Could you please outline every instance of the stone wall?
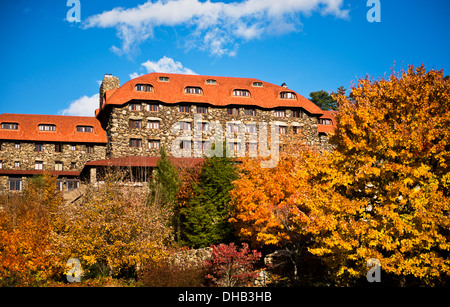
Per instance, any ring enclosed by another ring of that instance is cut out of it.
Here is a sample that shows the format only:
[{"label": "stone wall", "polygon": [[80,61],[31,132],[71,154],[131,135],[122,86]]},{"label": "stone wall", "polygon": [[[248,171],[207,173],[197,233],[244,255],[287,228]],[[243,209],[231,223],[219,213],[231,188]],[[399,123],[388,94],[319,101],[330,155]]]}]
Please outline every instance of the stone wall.
[{"label": "stone wall", "polygon": [[[9,170],[35,170],[35,161],[43,161],[43,171],[55,171],[55,166],[56,162],[62,162],[63,166],[62,171],[81,171],[87,161],[105,159],[106,146],[102,144],[73,144],[76,148],[76,150],[71,150],[72,144],[62,144],[62,152],[55,152],[55,143],[42,143],[43,145],[42,151],[38,152],[35,151],[35,142],[6,142],[2,141],[2,149],[0,152],[0,161],[3,162],[2,169]],[[93,153],[88,153],[87,149],[87,145],[93,145]],[[15,161],[20,162],[20,167],[16,168],[14,165]],[[20,144],[20,149],[15,149],[15,144]],[[74,166],[71,165],[75,162]]]},{"label": "stone wall", "polygon": [[[107,158],[114,158],[128,156],[159,156],[159,148],[149,148],[150,140],[160,140],[160,146],[166,146],[169,155],[182,155],[188,157],[201,157],[200,141],[209,141],[213,143],[219,132],[223,132],[224,137],[231,143],[241,143],[240,149],[246,151],[246,143],[256,143],[263,132],[261,128],[264,124],[268,125],[269,137],[270,135],[270,123],[280,124],[286,127],[286,134],[280,137],[281,142],[289,142],[289,137],[293,135],[294,129],[301,130],[307,143],[314,146],[322,146],[318,136],[317,127],[318,117],[305,112],[299,117],[293,117],[290,109],[285,109],[285,117],[276,117],[273,109],[266,109],[256,108],[256,116],[249,116],[244,114],[244,107],[238,107],[238,115],[228,115],[226,107],[215,107],[208,105],[208,114],[196,114],[197,105],[189,105],[190,113],[179,112],[179,105],[170,105],[149,101],[145,102],[132,102],[141,104],[141,111],[131,111],[128,104],[112,107],[110,113],[106,127],[108,144],[106,151]],[[179,140],[193,140],[191,151],[179,153]],[[160,128],[156,130],[147,128],[147,123],[150,119],[160,121]],[[228,123],[241,123],[239,132],[228,133]],[[130,148],[130,139],[142,139],[142,148]],[[191,131],[179,131],[179,122],[191,123]],[[257,133],[246,131],[244,126],[251,123],[257,124]],[[143,128],[130,128],[130,120],[140,120]],[[202,122],[209,123],[209,131],[198,130],[198,124]],[[147,110],[147,104],[158,104],[158,111],[152,112]],[[198,150],[194,151],[197,146]],[[174,143],[176,139],[178,143]]]}]

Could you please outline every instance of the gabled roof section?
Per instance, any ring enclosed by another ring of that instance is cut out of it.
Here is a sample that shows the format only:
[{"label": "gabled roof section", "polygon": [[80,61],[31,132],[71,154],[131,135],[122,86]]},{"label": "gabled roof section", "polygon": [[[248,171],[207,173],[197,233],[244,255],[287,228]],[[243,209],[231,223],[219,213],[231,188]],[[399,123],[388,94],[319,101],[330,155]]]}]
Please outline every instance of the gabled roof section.
[{"label": "gabled roof section", "polygon": [[[7,122],[19,123],[18,130],[5,130],[0,128],[0,140],[31,141],[45,142],[84,143],[106,143],[106,132],[101,126],[100,122],[94,117],[63,116],[53,115],[40,115],[18,114],[6,114],[0,114],[0,123]],[[55,131],[39,131],[39,124],[56,125]],[[94,128],[92,133],[88,132],[77,132],[77,126],[90,126]]]},{"label": "gabled roof section", "polygon": [[[312,102],[295,92],[284,87],[276,85],[256,79],[250,78],[218,77],[212,76],[153,73],[141,76],[127,82],[117,89],[106,92],[106,101],[98,112],[96,112],[97,118],[107,106],[114,105],[122,105],[132,100],[140,100],[144,101],[149,100],[159,101],[170,104],[183,103],[204,103],[216,106],[243,105],[256,106],[269,109],[279,107],[300,107],[313,114],[323,114],[322,110]],[[185,94],[185,87],[198,87],[202,88],[203,95],[193,95]],[[136,84],[152,84],[153,88],[153,92],[141,92],[135,90]],[[249,97],[233,96],[233,90],[247,90],[251,93]],[[295,93],[297,99],[282,99],[279,94],[286,91]],[[160,82],[158,78],[162,76],[169,77],[169,82]],[[262,83],[263,87],[257,87],[253,86],[254,81]],[[206,80],[215,80],[217,84],[209,84]]]},{"label": "gabled roof section", "polygon": [[332,123],[332,125],[325,125],[319,124],[317,125],[319,134],[320,133],[325,133],[334,132],[337,126],[336,115],[337,115],[337,111],[323,111],[324,114],[319,118],[322,119],[330,119]]}]

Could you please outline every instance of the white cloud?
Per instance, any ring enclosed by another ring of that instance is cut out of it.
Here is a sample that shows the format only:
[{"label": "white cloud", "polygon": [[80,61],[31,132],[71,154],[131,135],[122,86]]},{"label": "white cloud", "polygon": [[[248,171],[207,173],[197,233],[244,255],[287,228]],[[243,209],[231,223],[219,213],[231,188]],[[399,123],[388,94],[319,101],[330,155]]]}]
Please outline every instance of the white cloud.
[{"label": "white cloud", "polygon": [[[171,58],[165,56],[157,61],[152,61],[148,60],[140,65],[145,69],[146,73],[158,72],[167,73],[187,74],[194,75],[198,74],[192,70],[188,68],[183,66],[181,62],[176,61]],[[133,79],[142,75],[136,72],[129,75],[131,79]]]},{"label": "white cloud", "polygon": [[309,15],[315,12],[325,15],[333,15],[339,18],[348,18],[348,10],[342,9],[343,0],[245,0],[226,3],[195,0],[158,0],[154,2],[149,0],[145,3],[133,8],[116,8],[87,18],[84,24],[84,28],[115,28],[118,36],[122,43],[121,47],[112,46],[111,50],[117,54],[129,54],[133,52],[138,44],[154,37],[154,28],[164,26],[184,26],[191,31],[186,40],[186,46],[207,50],[212,55],[219,56],[236,54],[239,41],[243,41],[260,38],[264,35],[279,35],[301,30],[300,14]]},{"label": "white cloud", "polygon": [[91,116],[91,117],[95,115],[95,111],[99,106],[99,94],[95,94],[95,95],[88,97],[89,96],[84,96],[70,103],[69,107],[59,112],[59,113],[63,115],[78,116]]}]

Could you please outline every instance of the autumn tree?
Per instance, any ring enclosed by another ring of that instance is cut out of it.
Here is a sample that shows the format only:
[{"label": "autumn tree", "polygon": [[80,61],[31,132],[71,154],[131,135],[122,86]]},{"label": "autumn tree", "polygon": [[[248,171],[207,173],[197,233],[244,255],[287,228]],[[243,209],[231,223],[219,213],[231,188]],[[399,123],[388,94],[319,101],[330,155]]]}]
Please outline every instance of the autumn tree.
[{"label": "autumn tree", "polygon": [[337,147],[333,157],[333,165],[339,173],[339,180],[335,180],[334,189],[350,200],[364,201],[365,205],[357,210],[340,208],[339,225],[319,242],[323,246],[313,251],[318,255],[328,255],[341,274],[355,277],[365,270],[365,262],[371,258],[378,258],[381,262],[383,270],[404,285],[411,281],[430,284],[437,283],[450,276],[450,217],[449,185],[450,181],[450,130],[450,81],[444,80],[442,71],[427,71],[423,65],[419,67],[409,66],[408,70],[393,74],[387,79],[361,79],[351,90],[349,97],[336,95],[339,111],[337,118],[338,126],[331,142]]},{"label": "autumn tree", "polygon": [[0,286],[36,286],[45,284],[51,278],[56,278],[62,271],[58,259],[54,253],[54,247],[50,239],[52,231],[56,224],[55,215],[62,202],[62,194],[56,190],[56,177],[47,172],[43,176],[34,177],[27,181],[23,194],[8,195],[0,210]]},{"label": "autumn tree", "polygon": [[80,260],[83,271],[92,276],[99,275],[112,277],[121,276],[128,272],[137,272],[142,265],[147,262],[156,262],[165,256],[166,247],[171,241],[171,229],[167,226],[171,216],[168,211],[154,204],[147,205],[147,193],[136,188],[119,186],[113,175],[107,175],[105,182],[97,187],[88,186],[81,204],[68,204],[61,213],[65,221],[65,228],[55,235],[55,244],[60,254],[60,258],[66,261],[71,258],[76,258]]},{"label": "autumn tree", "polygon": [[211,245],[211,256],[210,260],[206,262],[205,269],[209,272],[206,278],[212,286],[227,287],[244,286],[248,286],[251,280],[258,276],[253,271],[253,264],[260,259],[261,253],[250,249],[247,243],[243,243],[240,249],[232,243],[228,244]]}]

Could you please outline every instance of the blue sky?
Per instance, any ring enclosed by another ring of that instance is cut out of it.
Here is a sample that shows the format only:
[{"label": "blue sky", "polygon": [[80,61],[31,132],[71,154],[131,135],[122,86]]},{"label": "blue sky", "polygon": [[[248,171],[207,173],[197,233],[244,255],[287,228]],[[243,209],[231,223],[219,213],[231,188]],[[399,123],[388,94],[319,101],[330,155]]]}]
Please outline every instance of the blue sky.
[{"label": "blue sky", "polygon": [[444,74],[450,74],[450,25],[448,19],[450,2],[446,0],[380,0],[381,23],[369,23],[366,17],[368,11],[367,0],[244,0],[226,1],[180,0],[149,1],[143,0],[80,0],[81,23],[67,22],[67,0],[1,0],[0,5],[0,37],[2,44],[0,51],[0,113],[92,115],[97,103],[98,83],[106,72],[118,76],[122,85],[132,77],[157,70],[220,76],[250,77],[277,84],[287,83],[290,88],[308,98],[311,91],[323,90],[333,91],[342,85],[347,88],[360,77],[389,75],[394,61],[398,70],[402,64],[424,65],[429,69],[444,69]]}]

